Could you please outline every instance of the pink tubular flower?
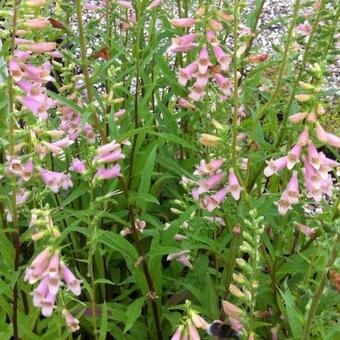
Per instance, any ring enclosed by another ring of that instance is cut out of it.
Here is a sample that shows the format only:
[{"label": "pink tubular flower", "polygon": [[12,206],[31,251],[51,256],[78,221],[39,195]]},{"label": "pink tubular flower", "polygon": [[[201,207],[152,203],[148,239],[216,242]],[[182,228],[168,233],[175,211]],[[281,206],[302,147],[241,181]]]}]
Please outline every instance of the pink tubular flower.
[{"label": "pink tubular flower", "polygon": [[203,88],[206,86],[209,80],[209,73],[201,74],[197,72],[197,73],[194,74],[195,79],[196,77],[196,82],[195,84],[200,87]]},{"label": "pink tubular flower", "polygon": [[312,26],[307,22],[303,23],[305,24],[299,24],[296,28],[296,33],[302,36],[306,36],[310,35],[310,34],[312,30]]},{"label": "pink tubular flower", "polygon": [[110,162],[114,162],[124,158],[125,157],[124,154],[122,154],[120,146],[117,149],[107,154],[97,156],[94,158],[94,162],[100,164],[108,163]]},{"label": "pink tubular flower", "polygon": [[178,81],[180,85],[185,86],[186,86],[187,82],[192,79],[194,73],[197,69],[198,66],[196,62],[193,62],[185,67],[180,69],[177,74],[178,76]]},{"label": "pink tubular flower", "polygon": [[49,263],[48,268],[47,266],[46,272],[50,279],[51,278],[56,278],[59,273],[59,251],[55,251],[51,257]]},{"label": "pink tubular flower", "polygon": [[315,169],[318,170],[320,169],[322,162],[321,158],[315,146],[311,140],[310,141],[309,139],[307,148],[308,152],[308,157],[310,162]]},{"label": "pink tubular flower", "polygon": [[116,112],[115,112],[114,116],[115,120],[117,120],[123,116],[125,114],[126,110],[125,109],[121,109],[119,110]]},{"label": "pink tubular flower", "polygon": [[192,322],[195,327],[198,328],[206,330],[208,329],[209,325],[202,317],[195,312],[192,312],[191,317]]},{"label": "pink tubular flower", "polygon": [[199,57],[197,61],[198,67],[198,72],[201,74],[206,74],[210,65],[211,65],[210,60],[209,62],[208,50],[207,46],[204,45],[201,50],[199,54]]},{"label": "pink tubular flower", "polygon": [[56,193],[59,192],[60,188],[66,189],[70,188],[74,185],[73,184],[69,176],[62,173],[51,171],[44,169],[40,169],[39,172],[42,180],[50,190]]},{"label": "pink tubular flower", "polygon": [[35,53],[44,53],[51,52],[55,50],[57,46],[55,42],[42,42],[40,43],[36,43],[25,45],[21,45],[21,48],[26,51],[29,51]]},{"label": "pink tubular flower", "polygon": [[44,18],[33,18],[35,19],[26,20],[24,24],[27,28],[35,30],[35,29],[40,30],[38,29],[43,29],[49,26],[50,24],[49,20],[48,20]]},{"label": "pink tubular flower", "polygon": [[301,133],[299,136],[297,143],[298,144],[302,146],[308,145],[307,144],[309,138],[309,134],[308,129],[306,126],[305,128]]},{"label": "pink tubular flower", "polygon": [[74,295],[79,296],[81,292],[81,280],[78,280],[69,268],[62,262],[61,261],[61,265],[60,265],[63,278],[66,284],[67,284],[68,290],[70,290]]},{"label": "pink tubular flower", "polygon": [[119,148],[120,148],[120,144],[116,143],[116,141],[113,141],[109,143],[102,146],[97,149],[97,154],[100,155],[105,155]]},{"label": "pink tubular flower", "polygon": [[39,280],[40,280],[43,274],[47,268],[48,266],[51,254],[49,248],[45,248],[44,250],[40,252],[32,262],[30,266],[26,269],[25,278],[23,279],[31,284],[33,284]]},{"label": "pink tubular flower", "polygon": [[181,263],[185,266],[190,267],[188,268],[192,269],[192,265],[189,260],[189,255],[188,255],[190,251],[189,250],[185,250],[176,253],[172,253],[167,256],[167,261],[170,261],[175,260]]},{"label": "pink tubular flower", "polygon": [[197,23],[198,20],[193,18],[179,18],[177,19],[172,19],[172,21],[171,22],[174,27],[189,27]]},{"label": "pink tubular flower", "polygon": [[38,286],[33,291],[31,294],[33,297],[33,305],[36,307],[41,307],[43,299],[47,296],[49,289],[48,291],[48,286],[49,278],[50,277],[47,276],[43,277]]},{"label": "pink tubular flower", "polygon": [[72,161],[72,163],[69,169],[71,171],[73,171],[77,173],[82,174],[86,172],[86,168],[85,163],[77,158],[74,158]]},{"label": "pink tubular flower", "polygon": [[95,176],[96,179],[97,177],[100,181],[101,180],[109,179],[121,176],[119,163],[110,168],[99,168],[96,173]]},{"label": "pink tubular flower", "polygon": [[214,32],[210,30],[209,32],[208,30],[206,34],[207,40],[212,46],[217,46],[219,43],[219,41],[216,36]]},{"label": "pink tubular flower", "polygon": [[335,147],[338,148],[340,148],[340,138],[332,134],[326,132],[323,128],[318,122],[317,124],[316,131],[317,137],[320,141]]},{"label": "pink tubular flower", "polygon": [[201,339],[196,327],[195,326],[189,319],[188,323],[188,327],[189,337],[190,340],[199,340]]},{"label": "pink tubular flower", "polygon": [[173,335],[170,340],[182,340],[182,335],[184,328],[183,324],[182,326],[181,324],[176,330],[174,334]]},{"label": "pink tubular flower", "polygon": [[304,170],[305,178],[307,178],[307,182],[311,184],[315,190],[320,190],[322,186],[322,179],[319,173],[314,168],[307,157],[305,155],[304,164]]},{"label": "pink tubular flower", "polygon": [[294,222],[294,224],[299,230],[301,232],[306,236],[309,237],[311,237],[315,235],[315,230],[312,228],[304,224],[298,222]]},{"label": "pink tubular flower", "polygon": [[162,1],[160,0],[156,0],[152,1],[147,7],[147,10],[151,10],[155,8],[160,6]]},{"label": "pink tubular flower", "polygon": [[24,76],[25,75],[21,68],[20,64],[14,59],[10,59],[9,62],[9,71],[11,75],[15,82],[17,82],[21,80]]},{"label": "pink tubular flower", "polygon": [[275,202],[275,205],[277,205],[279,213],[282,215],[284,215],[290,210],[292,210],[292,208],[289,202],[289,200],[285,194],[282,194],[282,195],[279,201]]},{"label": "pink tubular flower", "polygon": [[203,193],[208,191],[212,189],[216,186],[223,180],[224,176],[222,172],[218,173],[215,173],[217,174],[213,175],[207,179],[201,179],[199,182],[200,185],[198,189],[199,193]]},{"label": "pink tubular flower", "polygon": [[192,110],[193,109],[195,109],[195,105],[194,105],[184,98],[179,98],[178,101],[178,105],[184,108]]},{"label": "pink tubular flower", "polygon": [[120,6],[127,9],[133,9],[133,7],[130,1],[126,1],[116,0],[116,3]]},{"label": "pink tubular flower", "polygon": [[274,174],[276,174],[283,169],[287,167],[287,156],[285,156],[274,160],[266,161],[267,165],[267,166],[264,170],[264,175],[267,177],[269,177],[273,175]]},{"label": "pink tubular flower", "polygon": [[218,84],[219,87],[221,92],[225,95],[230,95],[231,93],[231,85],[230,80],[223,76],[224,75],[219,74],[215,74],[214,76],[217,84]]},{"label": "pink tubular flower", "polygon": [[197,174],[201,175],[199,176],[210,175],[220,169],[223,164],[225,160],[223,159],[216,159],[207,163],[203,160],[201,160],[199,166],[197,166]]},{"label": "pink tubular flower", "polygon": [[64,309],[63,312],[63,314],[65,318],[67,325],[71,331],[71,332],[75,332],[80,329],[79,324],[79,320],[78,320],[75,318],[73,316],[68,310]]},{"label": "pink tubular flower", "polygon": [[54,106],[54,102],[49,98],[45,95],[43,101],[38,101],[33,97],[25,96],[19,98],[20,102],[25,106],[32,112],[34,116],[38,117],[41,121],[44,121],[48,119],[48,110]]},{"label": "pink tubular flower", "polygon": [[301,155],[302,148],[300,144],[298,143],[288,152],[287,157],[287,167],[290,171],[295,165],[295,164],[299,162],[299,159]]},{"label": "pink tubular flower", "polygon": [[306,112],[301,112],[290,116],[289,119],[293,124],[297,124],[301,122],[307,117],[308,113]]},{"label": "pink tubular flower", "polygon": [[205,93],[204,89],[196,84],[195,84],[190,88],[190,92],[188,97],[194,101],[201,101],[204,97],[206,93]]},{"label": "pink tubular flower", "polygon": [[210,212],[219,207],[219,206],[224,200],[226,196],[229,191],[229,189],[228,187],[224,187],[213,195],[211,196],[207,196],[201,201],[200,205],[202,209],[205,209],[209,211]]},{"label": "pink tubular flower", "polygon": [[229,174],[229,178],[228,189],[229,191],[232,195],[235,200],[239,200],[241,191],[242,191],[245,189],[240,186],[237,178],[233,169],[230,169]]},{"label": "pink tubular flower", "polygon": [[14,175],[18,176],[22,176],[23,167],[21,162],[19,159],[15,158],[11,158],[8,162],[7,165],[7,169],[8,173]]},{"label": "pink tubular flower", "polygon": [[46,317],[50,317],[52,314],[55,307],[56,295],[54,295],[50,293],[48,293],[46,297],[43,299],[41,304],[42,310],[42,315]]},{"label": "pink tubular flower", "polygon": [[292,176],[288,184],[286,189],[283,194],[290,204],[297,204],[299,200],[299,190],[298,175],[297,171],[293,171]]},{"label": "pink tubular flower", "polygon": [[23,67],[30,81],[43,82],[54,81],[54,78],[50,75],[51,71],[51,66],[50,62],[45,62],[42,66],[41,68],[28,64],[24,64]]},{"label": "pink tubular flower", "polygon": [[231,61],[231,59],[222,49],[219,45],[215,45],[217,46],[213,46],[213,49],[215,56],[221,67],[221,70],[226,71],[228,68]]}]

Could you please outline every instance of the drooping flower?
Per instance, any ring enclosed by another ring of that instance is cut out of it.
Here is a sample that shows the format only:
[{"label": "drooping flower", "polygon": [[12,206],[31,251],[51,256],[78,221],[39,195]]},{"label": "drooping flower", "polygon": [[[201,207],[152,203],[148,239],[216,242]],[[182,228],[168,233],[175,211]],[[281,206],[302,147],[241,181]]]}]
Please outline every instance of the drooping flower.
[{"label": "drooping flower", "polygon": [[267,165],[267,166],[264,170],[264,175],[267,177],[269,177],[273,175],[274,174],[276,174],[283,169],[287,167],[287,156],[285,156],[274,160],[266,161]]},{"label": "drooping flower", "polygon": [[65,318],[67,325],[71,331],[71,332],[75,332],[75,331],[79,330],[79,320],[78,320],[75,318],[73,316],[68,310],[64,309],[63,312],[62,312]]},{"label": "drooping flower", "polygon": [[230,169],[229,174],[229,179],[228,190],[232,195],[235,200],[239,200],[241,192],[242,191],[245,189],[241,187],[233,169]]}]

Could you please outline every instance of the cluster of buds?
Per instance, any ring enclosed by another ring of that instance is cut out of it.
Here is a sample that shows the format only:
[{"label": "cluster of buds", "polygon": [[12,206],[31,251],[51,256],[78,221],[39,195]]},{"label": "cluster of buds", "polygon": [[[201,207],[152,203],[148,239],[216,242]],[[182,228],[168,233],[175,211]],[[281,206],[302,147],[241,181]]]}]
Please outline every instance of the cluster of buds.
[{"label": "cluster of buds", "polygon": [[[196,60],[179,70],[177,74],[179,84],[183,86],[187,86],[189,82],[193,82],[189,89],[189,99],[195,102],[202,101],[206,94],[205,88],[211,77],[215,82],[222,94],[224,99],[228,98],[232,92],[232,81],[226,76],[231,60],[231,56],[222,49],[221,44],[215,33],[223,29],[223,25],[217,20],[212,18],[213,14],[217,14],[218,19],[223,21],[230,20],[228,15],[219,11],[216,13],[205,13],[205,8],[199,8],[194,18],[181,18],[172,20],[172,26],[179,28],[188,28],[199,23],[203,24],[206,20],[201,20],[203,15],[210,17],[207,22],[207,27],[203,27],[203,32],[198,32],[198,27],[196,31],[180,36],[175,36],[172,40],[172,44],[167,51],[169,53],[185,53],[198,48],[199,50]],[[181,98],[178,104],[186,108],[193,108],[194,106],[188,99]]]},{"label": "cluster of buds", "polygon": [[[269,177],[286,168],[291,170],[303,160],[303,167],[302,171],[308,198],[313,198],[317,203],[322,200],[323,195],[332,196],[333,182],[331,171],[340,165],[338,162],[329,158],[322,152],[318,151],[313,141],[312,135],[313,131],[318,140],[322,143],[338,148],[340,147],[340,138],[330,133],[326,132],[317,119],[317,114],[321,114],[322,108],[318,103],[312,112],[300,112],[288,117],[293,124],[298,124],[303,123],[304,127],[296,143],[287,155],[274,160],[267,161],[267,166],[264,170],[265,177]],[[292,205],[299,203],[299,193],[298,170],[293,170],[289,183],[276,204],[281,215],[285,215],[288,211],[292,209]],[[309,94],[299,94],[296,99],[302,103],[308,103],[312,96]],[[307,83],[300,82],[301,89],[315,91],[315,87]]]},{"label": "cluster of buds", "polygon": [[198,329],[202,329],[206,331],[208,330],[209,325],[196,311],[192,309],[190,301],[186,301],[185,305],[187,309],[187,315],[182,321],[181,326],[180,324],[171,338],[171,340],[200,340],[201,338]]},{"label": "cluster of buds", "polygon": [[74,295],[79,296],[81,292],[81,281],[77,279],[71,271],[60,258],[60,250],[53,250],[48,247],[39,253],[26,270],[25,276],[25,280],[31,284],[39,283],[32,293],[33,299],[33,305],[41,308],[42,315],[46,317],[51,316],[55,307],[58,292],[64,281],[67,286],[67,289],[71,291]]},{"label": "cluster of buds", "polygon": [[[224,163],[224,159],[216,159],[207,163],[203,160],[202,160],[193,174],[200,177],[199,181],[195,181],[182,177],[181,183],[186,185],[197,186],[192,189],[191,194],[193,199],[200,202],[201,208],[209,211],[210,212],[219,207],[221,203],[225,200],[227,194],[230,193],[235,200],[239,200],[240,198],[241,191],[244,190],[240,185],[233,169],[229,169],[229,182],[221,188],[221,183],[224,179],[224,174],[220,169]],[[202,197],[203,193],[205,197]]]}]

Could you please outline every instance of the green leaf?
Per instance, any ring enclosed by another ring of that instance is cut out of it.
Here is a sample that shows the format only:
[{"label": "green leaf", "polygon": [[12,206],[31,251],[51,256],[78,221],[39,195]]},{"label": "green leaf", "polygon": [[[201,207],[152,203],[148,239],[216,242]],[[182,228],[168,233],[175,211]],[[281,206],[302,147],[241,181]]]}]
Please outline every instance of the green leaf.
[{"label": "green leaf", "polygon": [[140,297],[131,304],[128,306],[126,314],[127,314],[127,320],[125,325],[124,332],[125,333],[132,328],[136,320],[140,317],[143,305],[144,305],[145,299],[144,297]]},{"label": "green leaf", "polygon": [[104,302],[102,310],[101,321],[99,337],[99,340],[105,340],[108,328],[108,319],[107,310],[107,306],[106,302]]}]

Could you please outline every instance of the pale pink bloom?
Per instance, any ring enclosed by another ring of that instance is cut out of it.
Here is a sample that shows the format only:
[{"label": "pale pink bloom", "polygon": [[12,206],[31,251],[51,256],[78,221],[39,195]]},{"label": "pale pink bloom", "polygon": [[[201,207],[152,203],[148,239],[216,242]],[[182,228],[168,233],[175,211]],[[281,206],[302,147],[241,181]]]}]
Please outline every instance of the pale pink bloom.
[{"label": "pale pink bloom", "polygon": [[223,159],[217,159],[213,160],[208,163],[205,162],[205,160],[201,160],[199,166],[197,166],[197,172],[193,173],[195,174],[198,174],[202,176],[205,175],[210,175],[220,169],[220,168],[223,164],[225,160]]},{"label": "pale pink bloom", "polygon": [[135,224],[136,229],[140,232],[144,232],[142,231],[144,230],[146,226],[146,222],[138,219],[136,219]]},{"label": "pale pink bloom", "polygon": [[287,167],[287,156],[285,156],[275,160],[271,160],[267,161],[266,160],[267,166],[264,170],[264,175],[267,177],[269,177],[273,175],[274,174],[276,174],[283,169]]},{"label": "pale pink bloom", "polygon": [[29,96],[19,97],[20,102],[38,118],[42,121],[44,121],[48,119],[48,110],[54,106],[54,104],[53,100],[52,100],[46,96],[44,96],[44,100],[42,101],[38,101],[32,97]]},{"label": "pale pink bloom", "polygon": [[215,174],[210,177],[207,179],[201,179],[199,182],[200,185],[198,189],[199,193],[203,193],[208,191],[212,189],[216,186],[223,180],[224,176],[222,172]]},{"label": "pale pink bloom", "polygon": [[188,328],[189,336],[190,340],[199,340],[201,339],[199,334],[196,328],[193,323],[189,320],[188,323]]},{"label": "pale pink bloom", "polygon": [[24,181],[28,181],[32,176],[33,172],[33,162],[32,160],[28,160],[25,164],[22,164],[22,170],[21,177]]},{"label": "pale pink bloom", "polygon": [[44,276],[46,277],[43,277],[38,286],[33,291],[31,294],[33,297],[33,305],[36,307],[41,307],[43,299],[46,297],[49,291],[48,288],[49,277],[48,276]]},{"label": "pale pink bloom", "polygon": [[116,3],[120,6],[127,9],[133,9],[133,7],[130,1],[126,1],[116,0]]},{"label": "pale pink bloom", "polygon": [[340,148],[340,137],[338,137],[330,133],[327,133],[319,123],[317,123],[316,132],[317,137],[320,141],[335,147],[338,148]]},{"label": "pale pink bloom", "polygon": [[72,161],[72,163],[69,169],[71,171],[73,171],[77,173],[82,174],[86,172],[86,168],[85,163],[77,158],[74,158]]},{"label": "pale pink bloom", "polygon": [[245,25],[239,33],[239,38],[243,37],[244,36],[251,35],[252,33],[252,32],[251,28],[250,28],[246,26]]},{"label": "pale pink bloom", "polygon": [[104,155],[108,154],[117,149],[120,148],[120,144],[116,143],[116,142],[114,139],[113,141],[98,148],[97,150],[97,154],[100,155]]},{"label": "pale pink bloom", "polygon": [[175,234],[174,239],[176,241],[182,241],[188,238],[184,235],[180,234]]},{"label": "pale pink bloom", "polygon": [[300,159],[302,148],[300,144],[298,143],[288,152],[287,157],[287,169],[291,170],[295,165],[297,163],[301,160],[298,159]]},{"label": "pale pink bloom", "polygon": [[15,158],[11,158],[8,162],[7,166],[7,170],[9,174],[15,175],[18,176],[22,176],[23,167],[21,162],[19,159]]},{"label": "pale pink bloom", "polygon": [[193,109],[195,109],[195,105],[194,105],[187,100],[183,98],[179,98],[178,101],[178,105],[179,105],[184,108],[192,110]]},{"label": "pale pink bloom", "polygon": [[177,73],[179,85],[186,86],[187,82],[192,79],[193,75],[197,69],[198,66],[196,62],[194,62],[183,68],[181,68]]},{"label": "pale pink bloom", "polygon": [[41,279],[48,266],[50,257],[50,252],[48,248],[46,248],[41,252],[37,255],[37,256],[32,262],[30,266],[26,269],[25,277],[24,280],[30,282],[28,283],[33,284],[36,282]]},{"label": "pale pink bloom", "polygon": [[48,55],[55,59],[62,59],[64,55],[60,52],[55,50],[56,51],[47,52]]},{"label": "pale pink bloom", "polygon": [[66,284],[67,284],[68,290],[70,290],[74,295],[79,296],[81,292],[81,280],[78,280],[74,275],[70,269],[62,262],[60,267],[62,272],[63,278]]},{"label": "pale pink bloom", "polygon": [[42,180],[50,190],[56,193],[61,189],[59,188],[67,189],[72,187],[73,185],[71,180],[69,176],[62,173],[51,171],[44,169],[40,169],[39,172]]},{"label": "pale pink bloom", "polygon": [[50,293],[54,295],[57,295],[58,292],[61,285],[62,285],[62,281],[61,283],[59,272],[58,272],[56,276],[52,278],[50,276],[49,279],[48,286],[49,290],[49,294]]},{"label": "pale pink bloom", "polygon": [[121,176],[119,163],[110,168],[99,168],[96,173],[95,176],[96,179],[97,177],[100,181],[101,180],[109,179]]},{"label": "pale pink bloom", "polygon": [[132,233],[131,229],[127,227],[125,228],[124,228],[120,231],[120,235],[124,237],[126,237],[128,235]]},{"label": "pale pink bloom", "polygon": [[118,146],[120,147],[111,152],[110,153],[96,156],[93,160],[94,163],[102,164],[110,162],[114,162],[124,158],[125,157],[124,154],[122,154],[120,146]]},{"label": "pale pink bloom", "polygon": [[209,325],[201,316],[194,312],[192,312],[191,317],[192,322],[196,328],[198,328],[206,330],[208,329]]},{"label": "pale pink bloom", "polygon": [[54,81],[54,78],[50,75],[51,71],[51,66],[50,62],[46,62],[41,66],[43,67],[38,67],[28,64],[24,64],[23,67],[29,79],[29,80],[34,81],[41,82]]},{"label": "pale pink bloom", "polygon": [[312,30],[312,26],[307,22],[303,23],[305,24],[299,24],[296,28],[296,33],[302,36],[306,36],[310,35],[310,34]]},{"label": "pale pink bloom", "polygon": [[219,42],[214,32],[210,30],[206,33],[207,40],[212,46],[216,46],[220,43]]},{"label": "pale pink bloom", "polygon": [[214,76],[217,84],[218,84],[220,90],[224,95],[228,95],[228,97],[231,93],[231,84],[229,79],[220,74],[215,74]]},{"label": "pale pink bloom", "polygon": [[243,326],[240,320],[230,317],[229,318],[231,327],[235,332],[239,332],[243,330],[244,327]]},{"label": "pale pink bloom", "polygon": [[241,192],[242,191],[245,189],[241,187],[233,169],[230,169],[229,173],[229,177],[228,190],[231,194],[235,200],[239,200]]},{"label": "pale pink bloom", "polygon": [[213,50],[216,58],[221,67],[221,70],[226,71],[228,68],[231,61],[231,59],[222,49],[219,45],[215,45],[217,46],[213,46]]},{"label": "pale pink bloom", "polygon": [[321,157],[320,157],[318,152],[315,146],[311,140],[310,141],[309,139],[307,148],[308,152],[308,156],[309,160],[313,167],[317,170],[319,170],[322,163]]},{"label": "pale pink bloom", "polygon": [[33,18],[35,19],[26,20],[24,24],[27,28],[32,29],[43,29],[49,26],[50,24],[49,20],[48,20],[44,18]]},{"label": "pale pink bloom", "polygon": [[304,160],[304,170],[305,178],[309,179],[308,180],[312,185],[314,189],[319,190],[321,189],[322,183],[322,179],[319,173],[314,168],[307,157],[305,157]]},{"label": "pale pink bloom", "polygon": [[58,276],[59,272],[59,252],[57,251],[55,251],[51,257],[49,263],[48,267],[46,270],[47,273],[50,278],[54,278]]},{"label": "pale pink bloom", "polygon": [[181,324],[176,330],[174,334],[173,335],[170,340],[183,340],[182,335],[184,328],[183,324],[182,326]]},{"label": "pale pink bloom", "polygon": [[125,114],[126,110],[125,109],[122,109],[118,110],[118,111],[114,113],[114,117],[116,121],[117,120],[123,116]]},{"label": "pale pink bloom", "polygon": [[190,92],[188,96],[188,97],[194,101],[201,101],[204,97],[206,93],[205,93],[204,89],[196,84],[195,84],[190,88]]},{"label": "pale pink bloom", "polygon": [[147,10],[151,10],[159,6],[160,6],[162,1],[160,0],[156,0],[152,1],[147,7]]},{"label": "pale pink bloom", "polygon": [[292,210],[292,208],[286,195],[283,194],[280,199],[279,201],[275,202],[275,205],[277,205],[279,213],[282,215],[284,215],[290,210]]},{"label": "pale pink bloom", "polygon": [[175,260],[190,268],[192,268],[192,265],[189,260],[189,255],[188,255],[190,251],[189,250],[186,250],[175,253],[172,253],[167,256],[167,261],[170,261]]},{"label": "pale pink bloom", "polygon": [[221,31],[223,28],[223,26],[216,20],[212,18],[209,19],[209,24],[212,30],[213,29],[215,31]]},{"label": "pale pink bloom", "polygon": [[304,224],[298,222],[294,222],[294,224],[305,236],[310,237],[311,237],[315,235],[315,230],[312,228]]},{"label": "pale pink bloom", "polygon": [[298,138],[297,144],[298,144],[302,146],[308,145],[307,144],[309,138],[309,134],[308,129],[306,126],[303,131],[301,133]]},{"label": "pale pink bloom", "polygon": [[173,26],[178,27],[189,27],[197,23],[198,21],[197,19],[191,18],[179,18],[177,19],[172,19],[171,23],[172,23]]},{"label": "pale pink bloom", "polygon": [[27,45],[22,45],[21,48],[27,51],[29,51],[35,53],[44,53],[51,52],[56,49],[57,46],[55,42],[42,42],[40,43],[35,43]]},{"label": "pale pink bloom", "polygon": [[14,59],[19,62],[24,62],[31,57],[32,52],[28,51],[23,51],[17,50],[15,51],[14,52]]},{"label": "pale pink bloom", "polygon": [[208,210],[210,212],[219,207],[220,205],[224,200],[226,196],[229,191],[228,187],[224,187],[213,195],[211,196],[206,196],[200,203],[201,208],[204,209]]},{"label": "pale pink bloom", "polygon": [[299,112],[301,113],[297,113],[293,115],[289,116],[289,119],[292,123],[297,124],[303,121],[306,117],[308,113],[306,112]]},{"label": "pale pink bloom", "polygon": [[20,65],[17,60],[11,59],[9,61],[9,71],[11,75],[15,82],[17,82],[21,80],[24,76],[25,74],[22,70]]},{"label": "pale pink bloom", "polygon": [[88,124],[85,124],[83,128],[86,137],[88,142],[91,144],[94,144],[96,139],[96,136],[93,130],[93,129],[92,125]]},{"label": "pale pink bloom", "polygon": [[21,79],[21,80],[17,82],[17,84],[28,96],[33,97],[36,101],[41,102],[43,102],[45,99],[46,94],[45,92],[45,88],[41,86],[41,83],[36,83],[27,81],[23,79]]},{"label": "pale pink bloom", "polygon": [[54,295],[50,293],[48,293],[46,297],[42,300],[41,306],[42,310],[41,308],[42,315],[46,317],[50,317],[52,315],[53,311],[55,308],[56,295]]},{"label": "pale pink bloom", "polygon": [[198,72],[202,74],[206,74],[208,70],[209,66],[211,66],[212,65],[209,60],[208,50],[207,46],[204,45],[201,50],[199,54],[199,57],[197,61],[198,67]]},{"label": "pale pink bloom", "polygon": [[34,43],[34,41],[32,40],[21,38],[15,38],[15,43],[16,45],[29,44]]},{"label": "pale pink bloom", "polygon": [[26,202],[29,196],[29,192],[25,189],[23,188],[19,188],[16,193],[16,204],[17,206],[21,205]]},{"label": "pale pink bloom", "polygon": [[299,200],[299,190],[298,175],[297,171],[293,171],[291,178],[288,184],[286,189],[283,194],[290,204],[297,204]]},{"label": "pale pink bloom", "polygon": [[79,320],[78,320],[75,318],[73,316],[68,310],[64,309],[63,312],[64,318],[65,316],[66,323],[69,328],[72,331],[70,332],[75,332],[80,329],[79,324]]},{"label": "pale pink bloom", "polygon": [[320,163],[321,161],[320,166],[318,170],[319,173],[322,178],[325,179],[328,177],[328,172],[332,170],[332,168],[340,166],[340,164],[337,162],[331,159],[327,158],[324,154],[324,153],[321,152],[319,153]]},{"label": "pale pink bloom", "polygon": [[209,80],[209,74],[207,73],[204,74],[196,73],[195,72],[194,76],[196,79],[196,80],[195,84],[200,87],[203,88],[206,86]]}]

